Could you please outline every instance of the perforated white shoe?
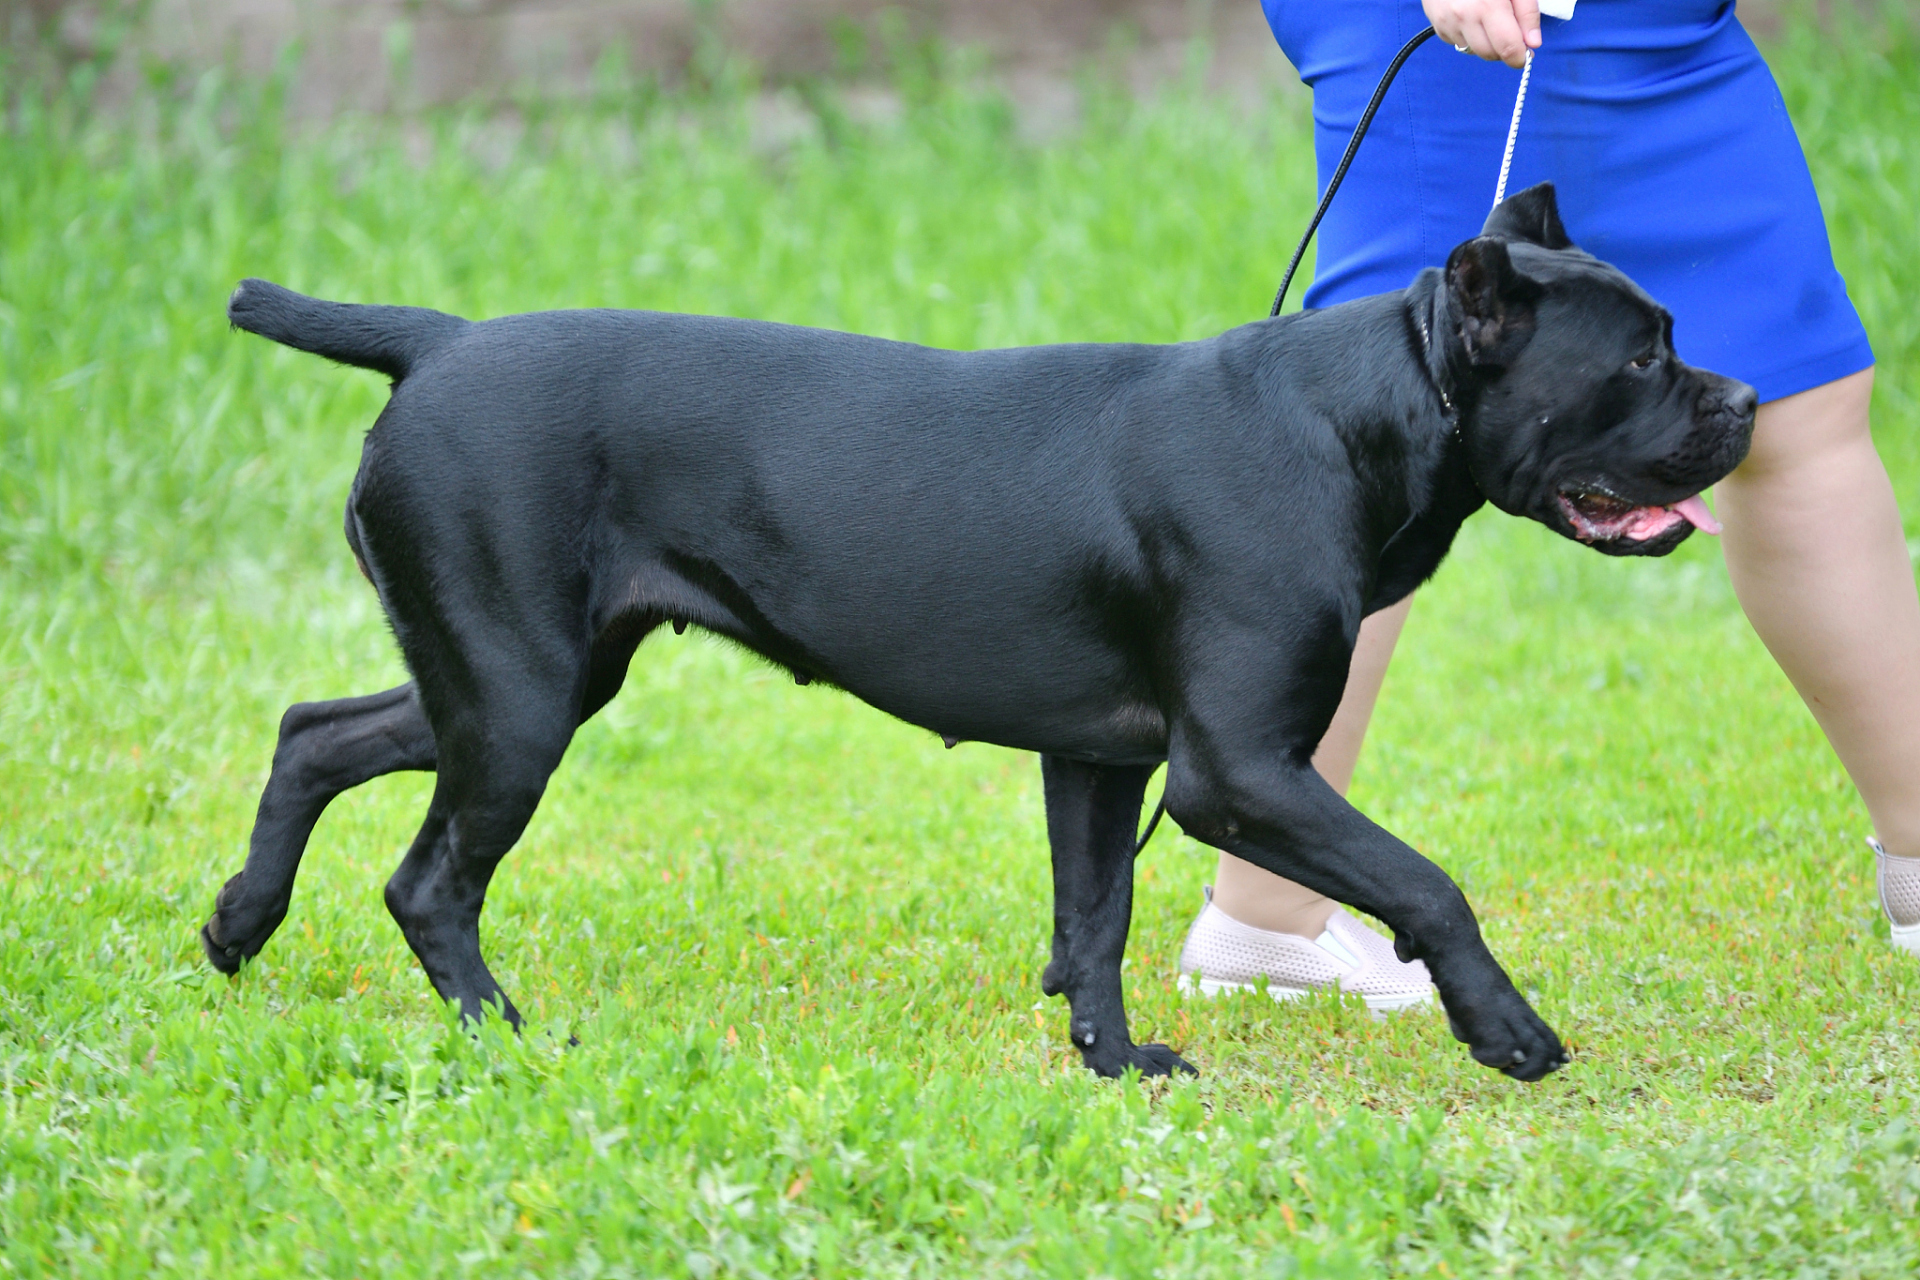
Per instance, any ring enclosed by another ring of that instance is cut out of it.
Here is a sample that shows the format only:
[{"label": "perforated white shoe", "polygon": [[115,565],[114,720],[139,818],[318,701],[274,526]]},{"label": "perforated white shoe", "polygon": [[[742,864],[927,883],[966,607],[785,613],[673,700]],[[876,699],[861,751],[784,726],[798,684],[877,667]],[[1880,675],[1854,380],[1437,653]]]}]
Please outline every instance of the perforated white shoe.
[{"label": "perforated white shoe", "polygon": [[1237,921],[1213,905],[1210,885],[1205,891],[1205,904],[1189,931],[1178,962],[1183,989],[1211,996],[1224,991],[1251,990],[1260,976],[1266,977],[1268,994],[1285,1001],[1332,988],[1361,996],[1375,1015],[1433,1003],[1436,995],[1423,962],[1402,963],[1394,953],[1392,942],[1337,907],[1321,935],[1315,939],[1260,929]]},{"label": "perforated white shoe", "polygon": [[1900,857],[1888,854],[1877,839],[1869,837],[1867,842],[1876,854],[1878,865],[1878,885],[1882,908],[1891,924],[1891,941],[1897,947],[1920,956],[1920,858]]}]

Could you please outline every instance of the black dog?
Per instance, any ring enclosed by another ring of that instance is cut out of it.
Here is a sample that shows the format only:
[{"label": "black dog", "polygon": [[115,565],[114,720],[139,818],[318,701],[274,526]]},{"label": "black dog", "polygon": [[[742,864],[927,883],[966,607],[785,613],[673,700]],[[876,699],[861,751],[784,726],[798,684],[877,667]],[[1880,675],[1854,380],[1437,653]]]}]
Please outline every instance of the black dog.
[{"label": "black dog", "polygon": [[471,323],[430,310],[321,302],[251,279],[231,295],[233,325],[394,379],[393,396],[366,439],[345,533],[388,616],[415,680],[385,693],[288,709],[242,874],[226,882],[201,938],[214,966],[233,973],[281,923],[311,826],[334,795],[391,770],[438,771],[426,821],[386,889],[386,903],[440,994],[477,1018],[488,1003],[520,1020],[483,961],[476,927],[493,870],[522,833],[573,733],[619,690],[636,645],[661,622],[704,627],[936,734],[1040,752],[1057,900],[1045,991],[1069,997],[1073,1042],[1101,1075],[1192,1069],[1165,1046],[1132,1043],[1121,997],[1136,825],[1150,771],[1167,762],[1166,809],[1190,834],[1382,919],[1404,959],[1423,958],[1459,1036],[1481,1062],[1532,1080],[1565,1062],[1563,1048],[1486,949],[1467,901],[1445,873],[1346,804],[1309,764],[1340,699],[1359,622],[1431,576],[1464,519],[1486,501],[1613,554],[1666,554],[1708,517],[1696,495],[1745,456],[1757,397],[1751,388],[1678,361],[1667,314],[1620,273],[1570,246],[1548,185],[1508,199],[1476,237],[1402,292],[1244,326],[1210,340],[1170,346],[1088,345],[960,353],[768,323],[621,311],[552,312]]}]

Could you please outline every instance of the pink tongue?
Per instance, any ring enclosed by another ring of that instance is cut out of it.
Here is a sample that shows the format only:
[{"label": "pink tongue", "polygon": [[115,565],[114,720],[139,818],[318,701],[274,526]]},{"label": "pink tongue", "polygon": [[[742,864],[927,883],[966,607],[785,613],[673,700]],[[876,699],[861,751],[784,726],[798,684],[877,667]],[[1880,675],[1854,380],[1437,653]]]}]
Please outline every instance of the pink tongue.
[{"label": "pink tongue", "polygon": [[1700,496],[1696,494],[1672,505],[1670,509],[1683,516],[1700,531],[1710,535],[1719,535],[1722,531],[1722,527],[1708,508]]}]

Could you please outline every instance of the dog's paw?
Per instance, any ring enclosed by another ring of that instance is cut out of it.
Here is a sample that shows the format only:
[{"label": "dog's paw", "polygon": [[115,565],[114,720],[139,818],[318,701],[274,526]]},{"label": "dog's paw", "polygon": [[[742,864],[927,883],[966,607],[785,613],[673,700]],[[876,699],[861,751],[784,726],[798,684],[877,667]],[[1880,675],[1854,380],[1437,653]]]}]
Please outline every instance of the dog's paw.
[{"label": "dog's paw", "polygon": [[1098,1075],[1108,1078],[1121,1078],[1131,1066],[1142,1078],[1167,1077],[1179,1073],[1198,1076],[1198,1070],[1164,1044],[1126,1045],[1114,1052],[1096,1053],[1082,1050],[1086,1065]]},{"label": "dog's paw", "polygon": [[1496,1008],[1464,1020],[1449,1010],[1449,1024],[1454,1038],[1468,1045],[1471,1057],[1519,1081],[1535,1081],[1567,1064],[1571,1060],[1555,1032],[1517,995]]},{"label": "dog's paw", "polygon": [[216,910],[199,932],[200,942],[211,965],[220,972],[229,975],[236,974],[245,961],[257,955],[285,917],[287,905],[265,910],[242,905],[243,874],[230,878],[216,896]]}]

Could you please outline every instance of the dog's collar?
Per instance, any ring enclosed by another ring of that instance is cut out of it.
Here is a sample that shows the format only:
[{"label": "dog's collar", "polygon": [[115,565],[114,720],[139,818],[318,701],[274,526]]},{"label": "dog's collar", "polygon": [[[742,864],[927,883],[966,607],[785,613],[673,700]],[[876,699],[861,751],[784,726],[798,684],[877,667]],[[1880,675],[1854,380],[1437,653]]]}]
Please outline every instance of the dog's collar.
[{"label": "dog's collar", "polygon": [[1439,398],[1445,418],[1452,424],[1454,433],[1458,435],[1459,425],[1456,408],[1433,367],[1429,320],[1423,318],[1418,322],[1422,346],[1423,366]]}]

